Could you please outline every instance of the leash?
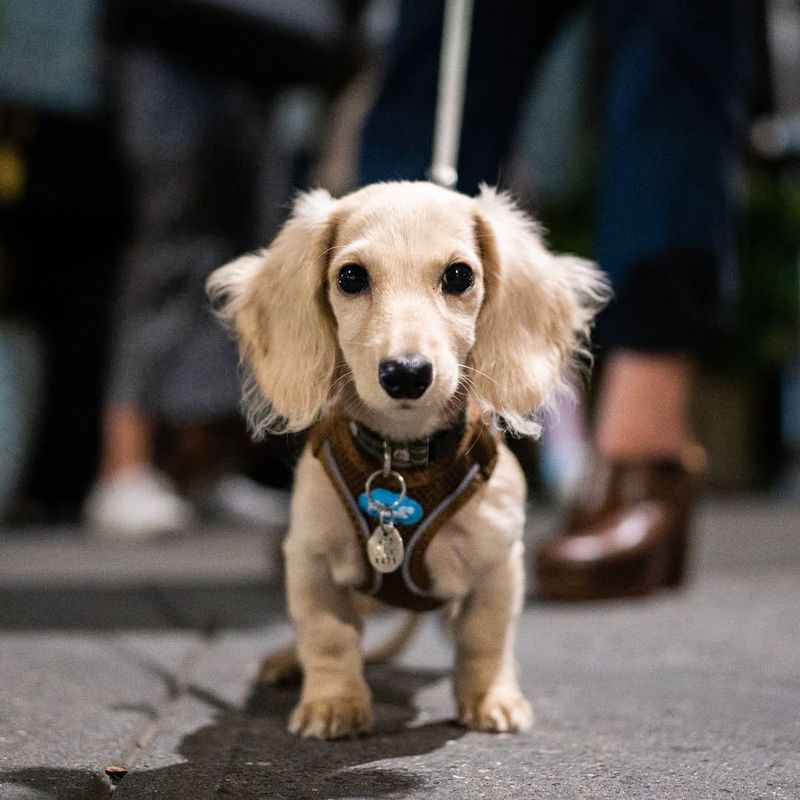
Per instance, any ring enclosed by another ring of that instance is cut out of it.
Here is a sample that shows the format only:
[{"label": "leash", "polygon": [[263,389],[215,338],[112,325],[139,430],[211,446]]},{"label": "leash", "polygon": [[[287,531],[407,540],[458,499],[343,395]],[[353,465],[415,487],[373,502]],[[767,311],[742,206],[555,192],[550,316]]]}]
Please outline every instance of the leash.
[{"label": "leash", "polygon": [[432,181],[446,188],[455,188],[458,178],[457,167],[464,103],[464,95],[471,28],[473,0],[445,0],[442,40],[440,54],[440,63],[432,161],[429,174]]}]

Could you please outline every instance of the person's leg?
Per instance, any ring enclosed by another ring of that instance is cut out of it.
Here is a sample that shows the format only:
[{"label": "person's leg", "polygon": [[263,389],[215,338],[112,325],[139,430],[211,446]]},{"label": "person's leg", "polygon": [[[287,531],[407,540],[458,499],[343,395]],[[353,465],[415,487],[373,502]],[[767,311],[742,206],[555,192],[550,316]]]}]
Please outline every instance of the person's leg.
[{"label": "person's leg", "polygon": [[602,174],[599,201],[599,252],[601,264],[610,273],[617,297],[599,321],[598,343],[610,353],[601,386],[595,439],[600,453],[610,457],[644,457],[680,454],[691,440],[688,417],[693,357],[707,346],[719,323],[720,273],[732,251],[732,182],[740,122],[743,75],[740,30],[752,11],[750,3],[713,0],[642,4],[625,0],[597,0],[598,19],[610,56]]},{"label": "person's leg", "polygon": [[677,455],[686,450],[690,441],[689,402],[693,362],[709,346],[720,323],[721,284],[733,258],[732,215],[732,184],[741,136],[750,57],[748,30],[756,14],[751,0],[684,0],[641,7],[638,15],[628,0],[598,0],[599,17],[607,22],[605,33],[612,50],[606,121],[607,136],[600,196],[600,258],[617,288],[617,300],[599,322],[599,342],[611,351],[600,394],[596,438],[599,451],[609,457]]},{"label": "person's leg", "polygon": [[665,354],[652,355],[629,350],[618,350],[608,363],[600,386],[594,436],[598,452],[604,457],[618,459],[680,457],[692,443],[689,419],[692,361],[688,356]]},{"label": "person's leg", "polygon": [[102,436],[103,448],[99,473],[101,480],[106,480],[129,470],[153,463],[153,449],[154,435],[153,424],[149,416],[136,406],[119,403],[110,403],[104,411],[102,425]]},{"label": "person's leg", "polygon": [[740,91],[738,35],[746,2],[679,0],[643,4],[630,0],[597,0],[597,12],[610,55],[600,202],[600,261],[611,275],[617,298],[600,318],[597,337],[605,356],[596,417],[595,441],[599,456],[595,469],[585,477],[583,497],[566,516],[560,534],[544,544],[536,554],[539,595],[554,599],[589,599],[642,594],[682,581],[696,472],[703,464],[690,444],[689,401],[693,364],[698,353],[707,346],[717,322],[720,270],[731,251],[730,180],[734,161]]},{"label": "person's leg", "polygon": [[[220,427],[240,418],[236,349],[207,306],[204,285],[210,271],[260,243],[256,237],[256,178],[262,159],[268,122],[268,98],[254,96],[238,83],[188,69],[152,51],[130,49],[119,59],[119,135],[134,182],[135,223],[128,251],[104,426],[104,453],[99,480],[87,503],[87,515],[97,528],[130,529],[132,536],[189,526],[195,516],[187,497],[206,512],[251,521],[257,513],[262,521],[276,518],[274,495],[233,470],[241,467],[241,457],[223,465],[217,444]],[[156,465],[155,429],[171,434],[161,454],[172,455]]]},{"label": "person's leg", "polygon": [[741,64],[738,31],[748,0],[674,0],[642,4],[631,0],[595,0],[598,24],[607,55],[607,83],[598,203],[598,257],[604,269],[610,274],[617,297],[600,319],[596,338],[605,347],[629,348],[647,352],[698,351],[704,347],[718,320],[720,269],[732,255],[732,205],[738,142],[743,133]]},{"label": "person's leg", "polygon": [[[155,467],[156,424],[162,421],[162,385],[189,330],[185,322],[187,305],[202,306],[202,280],[193,279],[196,261],[214,253],[215,237],[206,234],[205,248],[197,239],[196,226],[210,224],[203,214],[204,177],[208,170],[202,158],[208,131],[208,98],[205,86],[152,51],[131,49],[119,54],[115,67],[117,108],[116,120],[121,150],[131,175],[133,224],[124,259],[123,282],[118,291],[117,320],[102,427],[102,450],[97,482],[87,497],[83,515],[93,532],[136,537],[185,528],[195,520],[191,505],[177,494],[170,480]],[[228,253],[221,253],[213,265],[223,262]],[[195,293],[189,304],[183,298],[187,292]]]},{"label": "person's leg", "polygon": [[611,351],[600,394],[596,437],[600,452],[609,456],[677,455],[691,440],[688,419],[692,356],[706,347],[719,321],[720,272],[732,251],[732,181],[741,122],[743,88],[741,30],[752,11],[752,3],[725,0],[683,1],[642,5],[627,0],[597,0],[598,17],[610,56],[605,145],[600,193],[599,243],[601,264],[610,272],[618,297],[599,321],[599,343]]}]

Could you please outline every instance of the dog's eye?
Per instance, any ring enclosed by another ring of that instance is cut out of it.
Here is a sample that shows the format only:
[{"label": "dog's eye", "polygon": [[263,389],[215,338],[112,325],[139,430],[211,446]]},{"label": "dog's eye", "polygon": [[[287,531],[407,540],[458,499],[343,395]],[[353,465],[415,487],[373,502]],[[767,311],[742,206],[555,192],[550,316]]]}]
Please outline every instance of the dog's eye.
[{"label": "dog's eye", "polygon": [[457,262],[448,266],[442,277],[442,288],[444,292],[451,294],[462,294],[474,285],[474,274],[471,268],[465,263]]},{"label": "dog's eye", "polygon": [[369,286],[369,276],[366,268],[359,264],[349,264],[342,267],[338,272],[337,281],[339,288],[344,292],[348,294],[357,294],[366,290]]}]

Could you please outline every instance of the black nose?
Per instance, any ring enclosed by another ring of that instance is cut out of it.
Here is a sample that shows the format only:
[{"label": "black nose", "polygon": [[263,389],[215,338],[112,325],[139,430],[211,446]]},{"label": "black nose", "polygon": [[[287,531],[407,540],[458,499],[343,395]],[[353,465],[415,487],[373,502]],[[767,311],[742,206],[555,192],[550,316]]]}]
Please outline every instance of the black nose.
[{"label": "black nose", "polygon": [[380,384],[391,398],[398,399],[416,399],[422,396],[430,385],[432,380],[432,365],[430,361],[420,355],[394,359],[380,361],[378,375]]}]

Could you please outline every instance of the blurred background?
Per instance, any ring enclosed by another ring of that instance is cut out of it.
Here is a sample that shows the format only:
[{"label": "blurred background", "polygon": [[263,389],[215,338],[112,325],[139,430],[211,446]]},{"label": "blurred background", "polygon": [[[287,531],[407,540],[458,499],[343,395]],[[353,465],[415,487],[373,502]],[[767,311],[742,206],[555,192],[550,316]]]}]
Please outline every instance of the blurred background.
[{"label": "blurred background", "polygon": [[[85,521],[92,532],[135,537],[212,521],[249,525],[286,519],[286,489],[302,439],[280,437],[251,445],[239,416],[234,350],[207,310],[202,284],[208,272],[236,255],[270,242],[297,187],[323,186],[338,194],[356,187],[362,127],[381,85],[387,47],[398,19],[397,2],[344,0],[0,0],[0,521],[9,527]],[[716,493],[759,493],[800,499],[800,5],[792,0],[759,1],[748,64],[747,128],[736,173],[736,249],[723,277],[724,332],[703,361],[693,403],[694,426],[709,455],[708,487]],[[601,128],[597,111],[597,50],[593,15],[578,4],[559,28],[532,83],[502,180],[547,227],[552,248],[592,257],[596,251],[594,202]],[[557,493],[559,478],[542,469],[541,447],[519,447],[534,491],[547,498]]]}]

